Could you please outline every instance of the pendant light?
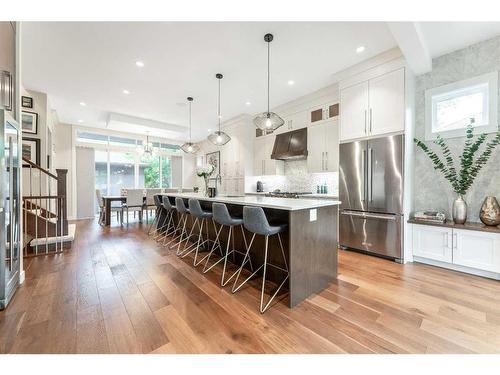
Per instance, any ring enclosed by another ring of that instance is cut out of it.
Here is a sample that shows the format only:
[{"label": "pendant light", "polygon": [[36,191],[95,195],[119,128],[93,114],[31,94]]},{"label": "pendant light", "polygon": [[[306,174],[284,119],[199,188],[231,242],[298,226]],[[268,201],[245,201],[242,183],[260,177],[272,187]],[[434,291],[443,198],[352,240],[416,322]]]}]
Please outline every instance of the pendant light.
[{"label": "pendant light", "polygon": [[193,99],[192,97],[187,97],[187,99],[189,103],[189,142],[184,143],[181,147],[182,150],[186,153],[194,154],[195,153],[199,151],[200,147],[196,144],[191,142],[191,111],[192,111],[191,107]]},{"label": "pendant light", "polygon": [[221,80],[223,77],[223,75],[219,73],[215,75],[218,80],[218,131],[214,132],[208,136],[208,140],[217,146],[222,146],[228,143],[232,139],[229,135],[221,130]]},{"label": "pendant light", "polygon": [[273,131],[279,128],[284,124],[284,120],[280,116],[273,112],[270,112],[270,103],[269,99],[270,85],[270,43],[273,39],[273,34],[266,34],[264,37],[264,41],[267,42],[268,49],[267,60],[267,112],[261,113],[255,117],[253,121],[256,127],[264,131]]},{"label": "pendant light", "polygon": [[138,150],[137,150],[140,155],[146,157],[150,157],[155,156],[156,152],[156,150],[153,145],[153,143],[149,141],[149,132],[147,132],[146,142],[144,143],[143,147],[138,147]]}]

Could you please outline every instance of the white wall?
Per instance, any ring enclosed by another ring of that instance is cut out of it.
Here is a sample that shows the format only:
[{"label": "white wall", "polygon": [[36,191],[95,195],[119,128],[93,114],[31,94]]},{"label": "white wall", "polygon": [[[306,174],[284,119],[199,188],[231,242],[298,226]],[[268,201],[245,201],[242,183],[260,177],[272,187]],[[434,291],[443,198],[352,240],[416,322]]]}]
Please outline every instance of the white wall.
[{"label": "white wall", "polygon": [[54,147],[53,158],[53,165],[54,169],[68,169],[67,180],[67,195],[68,219],[74,219],[76,216],[76,205],[74,201],[74,186],[75,182],[74,180],[76,176],[74,166],[74,145],[72,133],[72,126],[62,123],[58,123],[54,125],[52,137]]}]

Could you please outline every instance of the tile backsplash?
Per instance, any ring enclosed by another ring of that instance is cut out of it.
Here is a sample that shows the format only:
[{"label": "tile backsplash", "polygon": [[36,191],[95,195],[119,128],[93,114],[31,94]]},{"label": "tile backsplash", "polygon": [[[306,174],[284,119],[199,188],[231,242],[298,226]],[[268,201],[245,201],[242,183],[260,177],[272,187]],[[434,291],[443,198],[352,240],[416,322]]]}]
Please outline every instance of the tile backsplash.
[{"label": "tile backsplash", "polygon": [[328,188],[328,194],[338,195],[338,172],[318,173],[309,173],[307,170],[307,160],[299,160],[297,161],[285,161],[284,175],[252,176],[246,177],[246,192],[256,192],[256,184],[258,180],[264,182],[264,191],[272,191],[279,188],[281,191],[298,192],[311,192],[316,193],[316,186],[326,184]]}]

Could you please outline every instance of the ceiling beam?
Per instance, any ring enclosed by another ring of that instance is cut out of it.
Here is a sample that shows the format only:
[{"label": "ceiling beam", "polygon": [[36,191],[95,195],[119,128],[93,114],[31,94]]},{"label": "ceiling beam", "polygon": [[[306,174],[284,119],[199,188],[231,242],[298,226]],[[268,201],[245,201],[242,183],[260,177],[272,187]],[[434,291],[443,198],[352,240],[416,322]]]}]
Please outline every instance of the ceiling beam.
[{"label": "ceiling beam", "polygon": [[409,66],[416,75],[424,74],[432,70],[432,59],[423,37],[419,23],[415,22],[387,22],[388,26],[405,57]]}]

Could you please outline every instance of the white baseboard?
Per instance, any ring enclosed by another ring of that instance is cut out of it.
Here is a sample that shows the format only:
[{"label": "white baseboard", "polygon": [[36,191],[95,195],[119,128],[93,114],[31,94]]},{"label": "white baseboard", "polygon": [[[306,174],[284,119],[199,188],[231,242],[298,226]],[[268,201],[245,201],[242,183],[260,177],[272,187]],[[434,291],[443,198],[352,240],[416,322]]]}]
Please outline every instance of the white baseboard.
[{"label": "white baseboard", "polygon": [[25,279],[25,271],[23,270],[21,270],[19,278],[19,283],[22,284],[24,283]]},{"label": "white baseboard", "polygon": [[500,280],[500,274],[498,273],[482,270],[472,268],[464,266],[438,261],[430,259],[414,256],[413,258],[414,262],[427,264],[439,267],[461,272],[471,274],[478,276],[489,278],[497,280]]}]

